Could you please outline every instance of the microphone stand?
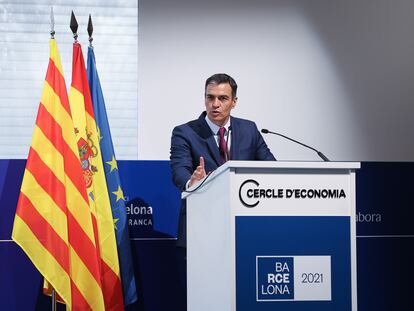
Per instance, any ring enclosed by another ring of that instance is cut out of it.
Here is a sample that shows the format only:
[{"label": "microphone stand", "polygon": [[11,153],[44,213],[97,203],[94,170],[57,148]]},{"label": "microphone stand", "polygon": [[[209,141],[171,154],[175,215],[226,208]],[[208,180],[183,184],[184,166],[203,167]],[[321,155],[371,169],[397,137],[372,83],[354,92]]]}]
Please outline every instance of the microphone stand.
[{"label": "microphone stand", "polygon": [[294,142],[312,150],[316,152],[321,159],[328,162],[329,161],[330,161],[323,153],[310,146],[307,145],[296,140],[279,133],[270,131],[266,129],[262,129],[261,132],[265,134],[269,134],[268,133],[280,136],[284,138]]}]

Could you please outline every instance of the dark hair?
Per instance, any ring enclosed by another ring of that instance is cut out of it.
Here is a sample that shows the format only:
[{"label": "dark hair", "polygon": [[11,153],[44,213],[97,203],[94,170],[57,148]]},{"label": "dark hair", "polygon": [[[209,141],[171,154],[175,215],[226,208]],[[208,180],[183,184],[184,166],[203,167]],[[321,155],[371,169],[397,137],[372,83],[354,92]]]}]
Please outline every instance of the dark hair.
[{"label": "dark hair", "polygon": [[231,86],[232,92],[232,96],[233,98],[236,97],[237,93],[237,84],[234,79],[230,76],[224,73],[219,73],[213,75],[206,80],[205,87],[205,92],[206,90],[208,85],[211,84],[219,85],[220,84],[227,83]]}]

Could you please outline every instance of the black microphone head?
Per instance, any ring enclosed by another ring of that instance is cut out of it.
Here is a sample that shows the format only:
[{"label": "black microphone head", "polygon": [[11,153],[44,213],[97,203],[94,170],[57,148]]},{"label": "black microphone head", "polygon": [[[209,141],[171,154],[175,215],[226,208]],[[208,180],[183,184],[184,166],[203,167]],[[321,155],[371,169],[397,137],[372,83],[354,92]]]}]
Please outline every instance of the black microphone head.
[{"label": "black microphone head", "polygon": [[269,133],[269,130],[265,129],[261,129],[261,132],[265,134]]}]

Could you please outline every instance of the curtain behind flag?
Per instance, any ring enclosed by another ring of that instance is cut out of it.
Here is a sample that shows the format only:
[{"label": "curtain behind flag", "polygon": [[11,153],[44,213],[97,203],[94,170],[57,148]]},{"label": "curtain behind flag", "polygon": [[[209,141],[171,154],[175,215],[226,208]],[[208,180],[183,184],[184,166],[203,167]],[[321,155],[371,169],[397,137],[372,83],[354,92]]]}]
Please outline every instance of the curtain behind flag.
[{"label": "curtain behind flag", "polygon": [[99,141],[101,135],[98,133],[90,93],[82,50],[80,44],[76,42],[73,45],[72,81],[69,96],[70,107],[73,113],[73,117],[77,142],[81,163],[86,184],[91,209],[95,226],[95,235],[98,241],[101,269],[102,290],[103,292],[106,310],[123,310],[123,299],[117,248],[114,227],[109,197],[104,172]]},{"label": "curtain behind flag", "polygon": [[121,278],[124,296],[124,301],[125,305],[129,305],[137,300],[137,295],[130,244],[125,202],[124,198],[113,145],[105,105],[103,94],[97,70],[94,51],[92,47],[88,47],[87,71],[92,100],[98,131],[100,134],[100,144],[106,179],[107,187],[109,192],[113,218],[115,223],[115,231],[117,243],[121,274]]},{"label": "curtain behind flag", "polygon": [[35,126],[15,215],[12,238],[24,251],[48,283],[52,285],[69,310],[103,310],[104,306],[101,281],[99,270],[100,260],[97,256],[97,248],[87,194],[77,149],[73,123],[60,58],[55,40],[51,38],[49,63]]}]

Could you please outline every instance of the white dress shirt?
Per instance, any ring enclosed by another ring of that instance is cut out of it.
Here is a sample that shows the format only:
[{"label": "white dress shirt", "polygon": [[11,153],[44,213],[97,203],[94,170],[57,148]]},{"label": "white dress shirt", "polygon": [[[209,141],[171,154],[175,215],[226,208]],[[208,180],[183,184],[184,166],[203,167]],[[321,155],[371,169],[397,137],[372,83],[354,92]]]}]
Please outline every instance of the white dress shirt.
[{"label": "white dress shirt", "polygon": [[[219,146],[219,136],[218,132],[220,128],[221,127],[217,125],[210,120],[207,115],[206,115],[205,119],[211,130],[214,135],[215,141],[216,139],[217,146]],[[229,119],[225,125],[223,127],[226,129],[225,134],[225,138],[227,146],[227,148],[230,152],[231,140],[231,131],[229,130],[231,125],[230,121],[230,117]]]}]

